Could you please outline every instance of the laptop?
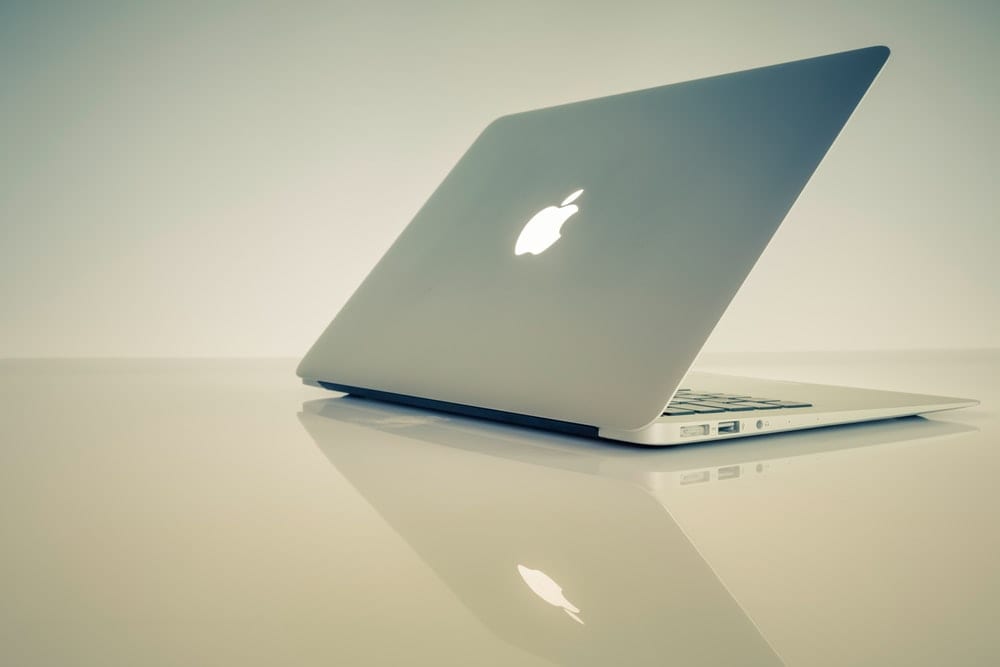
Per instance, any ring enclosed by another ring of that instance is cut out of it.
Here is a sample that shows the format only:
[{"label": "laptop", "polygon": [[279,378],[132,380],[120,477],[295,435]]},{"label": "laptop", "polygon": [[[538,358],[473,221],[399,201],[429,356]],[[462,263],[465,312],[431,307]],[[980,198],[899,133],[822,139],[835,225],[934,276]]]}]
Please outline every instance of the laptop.
[{"label": "laptop", "polygon": [[307,401],[299,414],[300,421],[326,457],[482,624],[500,639],[556,664],[779,665],[783,659],[723,576],[686,533],[682,515],[672,514],[672,503],[684,508],[685,494],[703,495],[712,485],[773,484],[790,475],[823,475],[815,464],[816,457],[852,457],[856,465],[866,465],[866,454],[883,447],[906,447],[933,439],[954,439],[975,428],[917,417],[872,425],[841,428],[830,434],[778,435],[751,443],[664,450],[606,447],[599,442],[525,430],[348,397]]},{"label": "laptop", "polygon": [[488,124],[301,360],[297,373],[306,384],[363,397],[643,445],[672,445],[911,415],[977,404],[969,399],[711,375],[690,371],[696,356],[802,189],[887,59],[888,48],[873,47],[504,116]]}]

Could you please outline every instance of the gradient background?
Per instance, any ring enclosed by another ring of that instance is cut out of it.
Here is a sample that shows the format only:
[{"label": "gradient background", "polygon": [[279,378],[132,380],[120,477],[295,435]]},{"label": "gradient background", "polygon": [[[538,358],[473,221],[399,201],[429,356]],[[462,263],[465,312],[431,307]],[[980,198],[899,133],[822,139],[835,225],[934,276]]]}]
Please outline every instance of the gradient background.
[{"label": "gradient background", "polygon": [[1000,345],[997,183],[1000,4],[996,2],[622,2],[392,3],[85,3],[0,3],[0,356],[301,356],[486,122],[506,113],[880,43],[894,49],[886,68],[809,185],[706,346],[706,351],[986,347]]}]

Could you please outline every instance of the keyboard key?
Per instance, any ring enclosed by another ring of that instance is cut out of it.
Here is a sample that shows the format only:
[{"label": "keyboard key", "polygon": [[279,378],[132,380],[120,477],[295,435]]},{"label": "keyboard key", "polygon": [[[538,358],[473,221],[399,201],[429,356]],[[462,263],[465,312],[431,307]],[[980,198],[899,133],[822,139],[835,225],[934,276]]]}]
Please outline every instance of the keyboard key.
[{"label": "keyboard key", "polygon": [[699,401],[698,404],[699,405],[721,409],[727,411],[736,411],[750,409],[754,409],[754,404],[746,403],[733,403],[710,401],[706,400],[704,401]]},{"label": "keyboard key", "polygon": [[663,415],[668,416],[674,416],[696,414],[693,410],[686,409],[674,407],[670,407],[665,411],[664,410]]},{"label": "keyboard key", "polygon": [[742,394],[729,394],[711,391],[698,391],[687,388],[678,389],[667,410],[683,410],[690,414],[704,414],[724,412],[783,409],[813,407],[807,402],[757,397]]},{"label": "keyboard key", "polygon": [[708,413],[720,413],[726,411],[722,408],[692,403],[679,403],[677,404],[671,404],[669,408],[678,408],[692,411],[693,412],[701,414]]}]

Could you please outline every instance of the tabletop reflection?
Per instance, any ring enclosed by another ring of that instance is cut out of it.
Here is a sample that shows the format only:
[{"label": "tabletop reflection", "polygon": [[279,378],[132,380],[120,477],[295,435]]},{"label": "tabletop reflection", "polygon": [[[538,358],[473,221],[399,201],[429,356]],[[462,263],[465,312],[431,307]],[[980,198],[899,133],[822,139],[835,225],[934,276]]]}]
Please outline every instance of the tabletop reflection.
[{"label": "tabletop reflection", "polygon": [[306,402],[299,418],[325,455],[480,621],[500,638],[544,658],[570,664],[613,664],[626,655],[630,664],[716,664],[779,665],[782,660],[670,514],[671,497],[690,487],[757,477],[818,457],[847,455],[872,447],[972,430],[966,426],[917,418],[699,447],[648,450],[550,434],[344,397]]}]

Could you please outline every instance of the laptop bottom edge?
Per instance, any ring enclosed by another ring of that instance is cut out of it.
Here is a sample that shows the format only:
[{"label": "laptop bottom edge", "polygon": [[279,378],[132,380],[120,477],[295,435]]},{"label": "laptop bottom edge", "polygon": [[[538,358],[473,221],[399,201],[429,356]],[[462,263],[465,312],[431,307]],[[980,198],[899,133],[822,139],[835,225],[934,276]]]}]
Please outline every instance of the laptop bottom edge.
[{"label": "laptop bottom edge", "polygon": [[323,381],[305,381],[309,384],[331,390],[343,392],[359,397],[371,399],[425,409],[429,409],[472,417],[564,433],[572,435],[595,438],[599,437],[598,428],[593,426],[467,405],[345,385]]},{"label": "laptop bottom edge", "polygon": [[638,430],[620,430],[595,426],[372,389],[319,380],[303,379],[305,384],[368,399],[556,432],[576,436],[601,439],[642,446],[666,446],[690,444],[846,424],[903,417],[977,405],[975,400],[906,395],[915,402],[848,409],[775,410],[750,412],[734,412],[678,417],[663,417]]}]

